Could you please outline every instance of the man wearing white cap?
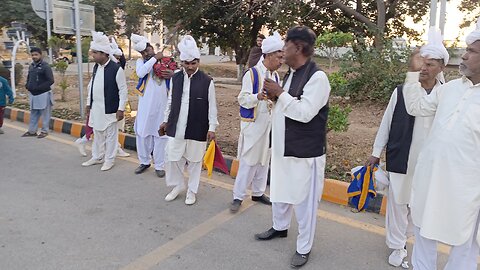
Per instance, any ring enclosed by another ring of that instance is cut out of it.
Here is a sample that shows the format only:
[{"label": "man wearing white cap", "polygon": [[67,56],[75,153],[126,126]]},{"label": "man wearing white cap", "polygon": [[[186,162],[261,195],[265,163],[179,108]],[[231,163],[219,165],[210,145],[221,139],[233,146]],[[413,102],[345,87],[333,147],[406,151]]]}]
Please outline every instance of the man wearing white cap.
[{"label": "man wearing white cap", "polygon": [[100,32],[92,32],[92,40],[90,48],[93,58],[96,63],[93,69],[93,74],[88,87],[87,112],[89,119],[88,125],[93,128],[94,140],[92,150],[92,158],[81,165],[84,166],[89,166],[101,163],[103,162],[102,171],[110,170],[113,166],[117,150],[117,142],[118,134],[117,121],[124,119],[124,110],[128,95],[125,75],[123,69],[109,58],[111,51],[110,43],[107,36]]},{"label": "man wearing white cap", "polygon": [[159,134],[168,134],[168,141],[166,149],[166,180],[167,186],[173,186],[172,191],[165,197],[165,201],[173,201],[185,188],[185,179],[183,172],[187,163],[189,175],[185,204],[190,205],[195,203],[199,185],[203,158],[206,148],[207,141],[215,140],[215,130],[218,124],[214,83],[211,77],[198,69],[200,60],[200,52],[193,37],[186,35],[178,45],[183,68],[172,77],[171,88],[165,113],[165,119],[160,127]]},{"label": "man wearing white cap", "polygon": [[238,98],[240,106],[241,124],[241,128],[238,146],[239,169],[235,182],[233,192],[233,201],[230,207],[231,212],[234,213],[238,211],[242,202],[246,195],[247,189],[251,184],[252,194],[252,200],[271,205],[270,199],[264,193],[266,188],[268,171],[270,159],[270,152],[269,148],[270,140],[271,118],[271,101],[267,100],[266,96],[263,90],[263,83],[265,78],[269,78],[279,82],[279,76],[276,71],[282,64],[283,50],[284,42],[276,31],[272,36],[267,37],[263,42],[261,47],[264,59],[255,66],[249,69],[243,77],[242,84],[242,88]]},{"label": "man wearing white cap", "polygon": [[278,237],[283,238],[287,236],[294,211],[298,226],[298,232],[296,246],[296,251],[292,257],[291,267],[300,267],[307,263],[313,245],[316,226],[318,205],[323,190],[326,155],[326,133],[330,87],[326,74],[320,70],[312,59],[316,37],[315,33],[309,28],[305,26],[295,26],[288,31],[284,48],[284,55],[285,63],[291,68],[283,80],[283,87],[272,79],[265,79],[264,88],[269,99],[276,102],[272,111],[272,147],[270,191],[272,206],[273,226],[266,231],[255,235],[257,240],[270,240]]},{"label": "man wearing white cap", "polygon": [[169,87],[168,85],[173,72],[169,70],[162,71],[163,79],[156,76],[153,70],[154,64],[164,56],[161,52],[155,53],[154,49],[145,37],[132,34],[131,39],[133,43],[134,49],[142,54],[142,59],[138,59],[136,63],[136,73],[139,78],[139,82],[136,88],[139,95],[138,102],[138,109],[135,121],[134,128],[136,136],[136,146],[140,165],[135,169],[135,174],[141,174],[151,166],[152,152],[153,156],[155,171],[158,177],[165,177],[165,149],[167,141],[167,136],[159,136],[158,130],[164,118],[164,114],[167,103]]},{"label": "man wearing white cap", "polygon": [[[379,163],[381,153],[386,147],[386,168],[389,174],[390,183],[388,193],[388,201],[386,215],[386,245],[393,250],[388,259],[389,264],[399,267],[407,256],[406,243],[409,236],[413,235],[413,229],[408,205],[410,202],[413,176],[418,154],[430,130],[434,116],[420,117],[413,117],[407,113],[403,97],[403,85],[399,85],[393,92],[388,105],[385,111],[374,143],[372,156],[366,161],[366,166],[372,166]],[[449,59],[449,55],[442,42],[443,40],[440,31],[430,29],[428,44],[422,47],[421,54],[425,57],[426,61],[421,70],[419,80],[421,88],[416,89],[423,95],[427,95],[443,84],[443,71]],[[421,183],[413,183],[414,186]]]},{"label": "man wearing white cap", "polygon": [[423,66],[428,64],[428,56],[422,57],[417,51],[412,57],[404,88],[405,105],[408,112],[415,116],[434,116],[431,130],[418,157],[413,180],[414,186],[411,205],[412,217],[415,224],[415,242],[413,250],[412,262],[415,270],[432,270],[437,268],[437,241],[452,246],[445,270],[470,270],[477,269],[477,258],[479,254],[479,237],[478,230],[480,207],[480,185],[478,184],[480,172],[480,123],[479,119],[480,111],[480,19],[476,28],[466,39],[468,45],[459,68],[463,76],[440,86],[431,95],[422,95],[418,81]]}]

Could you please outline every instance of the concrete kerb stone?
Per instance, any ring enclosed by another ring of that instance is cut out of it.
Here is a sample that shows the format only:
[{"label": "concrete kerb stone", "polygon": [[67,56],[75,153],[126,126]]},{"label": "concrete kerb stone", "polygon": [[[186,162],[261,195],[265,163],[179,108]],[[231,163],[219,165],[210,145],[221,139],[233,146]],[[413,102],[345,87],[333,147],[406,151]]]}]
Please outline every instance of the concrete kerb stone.
[{"label": "concrete kerb stone", "polygon": [[[325,179],[324,190],[322,197],[322,200],[345,206],[350,204],[347,194],[348,183],[342,181],[331,179]],[[85,124],[73,121],[64,120],[59,118],[52,117],[49,124],[50,129],[60,133],[64,133],[76,137],[82,137],[85,133]],[[13,121],[17,121],[29,124],[30,113],[31,112],[11,107],[5,107],[4,117]],[[366,211],[371,212],[378,213],[382,215],[386,215],[386,207],[387,201],[386,197],[381,194],[377,194],[377,196],[371,200],[369,205]],[[123,148],[134,151],[136,151],[136,137],[132,135],[121,132],[119,132],[119,141]],[[231,178],[235,178],[237,174],[239,166],[239,162],[235,157],[224,155],[225,160],[229,169]]]}]

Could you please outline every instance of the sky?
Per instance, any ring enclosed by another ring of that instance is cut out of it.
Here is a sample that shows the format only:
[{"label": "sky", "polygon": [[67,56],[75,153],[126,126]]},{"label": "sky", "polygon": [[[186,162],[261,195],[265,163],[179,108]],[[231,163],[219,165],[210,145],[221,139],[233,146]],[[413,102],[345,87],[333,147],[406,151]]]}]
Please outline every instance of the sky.
[{"label": "sky", "polygon": [[[451,0],[447,2],[447,9],[445,31],[444,40],[448,42],[449,41],[454,41],[458,37],[460,37],[460,41],[459,46],[464,46],[465,36],[476,28],[474,24],[467,28],[460,29],[459,25],[461,24],[465,14],[464,14],[458,10],[458,6],[461,0]],[[423,23],[415,24],[411,18],[407,18],[405,22],[407,26],[417,30],[423,31],[422,40],[426,41],[427,37],[429,22],[429,13],[423,19]],[[440,3],[438,3],[437,22],[437,27],[438,25],[439,16],[440,10]]]}]

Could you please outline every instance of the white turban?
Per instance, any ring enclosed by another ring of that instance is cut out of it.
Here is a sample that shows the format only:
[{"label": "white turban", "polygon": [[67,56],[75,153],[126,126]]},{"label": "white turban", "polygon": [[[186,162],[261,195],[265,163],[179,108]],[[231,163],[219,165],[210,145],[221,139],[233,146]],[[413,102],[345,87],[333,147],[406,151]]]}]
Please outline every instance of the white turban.
[{"label": "white turban", "polygon": [[440,30],[431,27],[428,34],[428,43],[421,48],[420,53],[422,57],[430,59],[442,59],[447,66],[449,59],[449,54],[447,50],[443,44],[443,38]]},{"label": "white turban", "polygon": [[90,49],[92,50],[99,51],[103,52],[107,54],[111,54],[111,50],[110,43],[108,37],[103,34],[103,32],[98,32],[92,31],[92,40],[90,44]]},{"label": "white turban", "polygon": [[480,40],[480,16],[477,21],[476,28],[473,32],[472,32],[466,37],[466,41],[467,45],[470,45],[475,42],[479,40]]},{"label": "white turban", "polygon": [[186,35],[181,41],[178,45],[178,48],[180,52],[180,60],[183,61],[187,61],[189,62],[200,58],[200,52],[195,41],[193,37],[189,35]]},{"label": "white turban", "polygon": [[263,54],[271,53],[282,50],[284,46],[284,42],[281,37],[279,33],[275,31],[272,36],[268,36],[267,38],[263,40],[261,48]]},{"label": "white turban", "polygon": [[148,41],[149,43],[148,39],[142,36],[134,34],[131,34],[131,38],[130,38],[133,44],[133,47],[136,51],[141,52],[145,50],[147,46]]},{"label": "white turban", "polygon": [[123,54],[115,40],[115,39],[112,38],[112,40],[110,44],[112,50],[112,54],[117,56],[121,56]]}]

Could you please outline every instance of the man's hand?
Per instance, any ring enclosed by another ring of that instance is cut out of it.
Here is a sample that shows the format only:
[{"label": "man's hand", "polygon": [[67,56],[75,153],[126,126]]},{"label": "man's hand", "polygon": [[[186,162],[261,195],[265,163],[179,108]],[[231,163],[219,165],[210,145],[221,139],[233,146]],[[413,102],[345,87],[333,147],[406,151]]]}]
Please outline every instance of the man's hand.
[{"label": "man's hand", "polygon": [[272,100],[276,100],[284,91],[280,85],[276,82],[270,79],[265,79],[263,88],[267,91],[266,92],[268,99]]},{"label": "man's hand", "polygon": [[421,69],[423,65],[424,61],[423,57],[420,54],[420,49],[416,48],[412,53],[410,57],[408,71],[411,72],[419,72]]},{"label": "man's hand", "polygon": [[161,52],[157,52],[154,56],[155,59],[160,60],[162,57],[163,59],[163,53]]},{"label": "man's hand", "polygon": [[174,74],[174,71],[170,70],[165,70],[161,71],[161,73],[162,77],[166,79],[170,79]]},{"label": "man's hand", "polygon": [[366,168],[367,166],[371,166],[369,167],[373,168],[373,166],[379,164],[380,159],[376,157],[372,156],[370,156],[365,163]]},{"label": "man's hand", "polygon": [[86,106],[85,110],[86,116],[89,116],[90,112],[90,108],[91,110],[90,106]]},{"label": "man's hand", "polygon": [[260,91],[257,95],[257,99],[261,101],[264,100],[268,99],[267,98],[266,92],[262,91]]},{"label": "man's hand", "polygon": [[124,119],[124,112],[120,110],[119,109],[116,113],[116,117],[117,121],[122,121],[120,120]]},{"label": "man's hand", "polygon": [[10,98],[9,99],[9,104],[13,104],[14,102],[14,98],[12,97]]},{"label": "man's hand", "polygon": [[207,143],[208,143],[213,140],[215,139],[215,132],[209,131],[208,130],[207,137]]},{"label": "man's hand", "polygon": [[164,122],[160,125],[158,132],[159,136],[163,136],[167,134],[166,133],[167,124],[168,123]]}]

